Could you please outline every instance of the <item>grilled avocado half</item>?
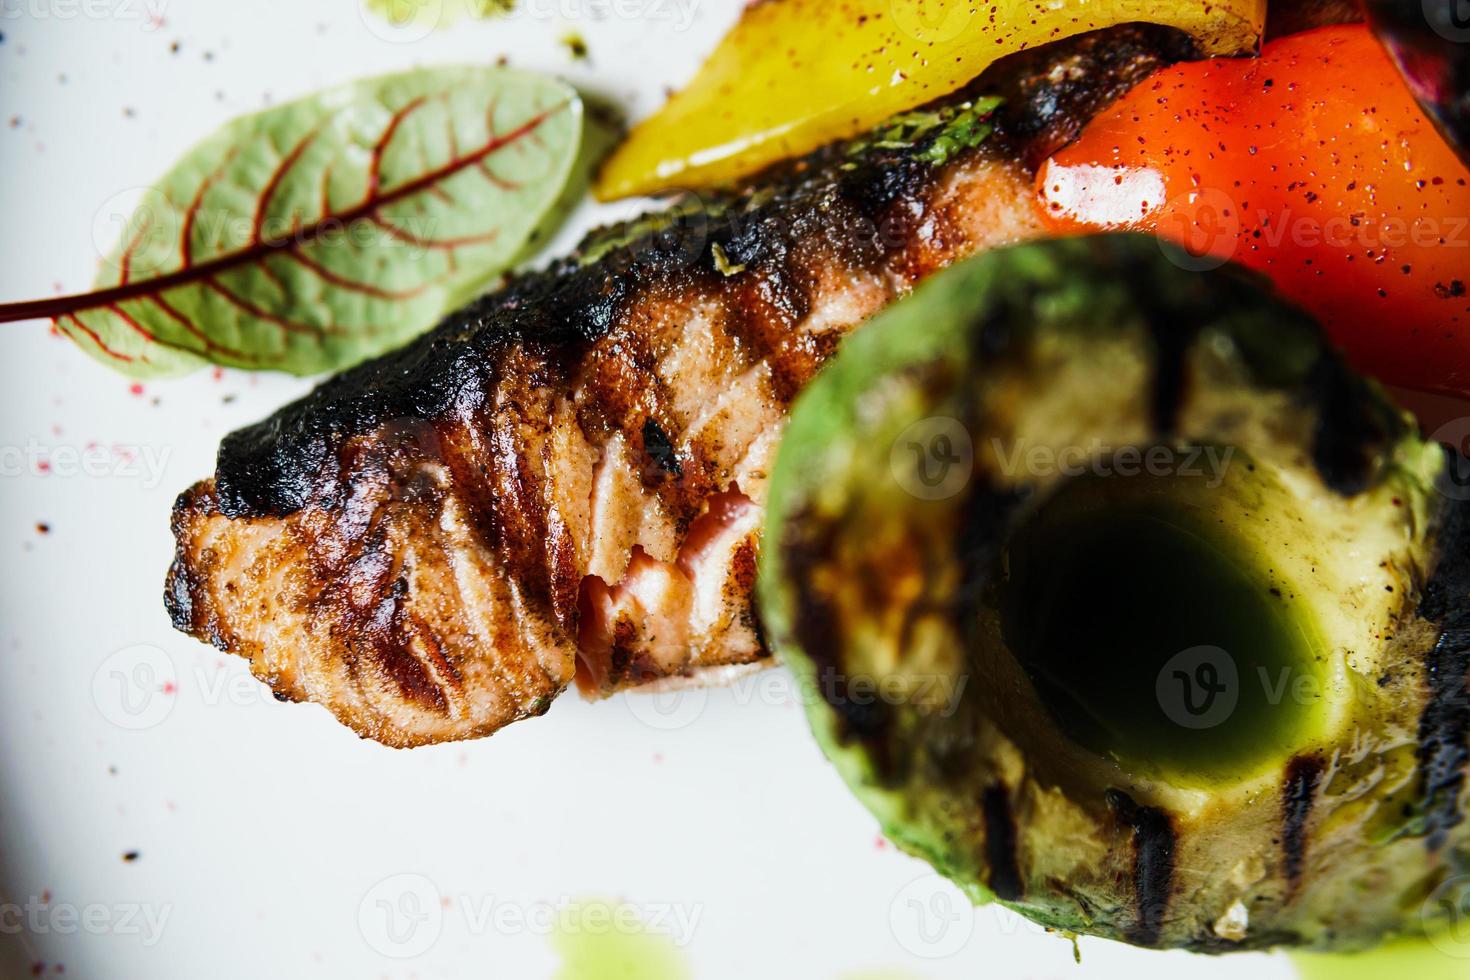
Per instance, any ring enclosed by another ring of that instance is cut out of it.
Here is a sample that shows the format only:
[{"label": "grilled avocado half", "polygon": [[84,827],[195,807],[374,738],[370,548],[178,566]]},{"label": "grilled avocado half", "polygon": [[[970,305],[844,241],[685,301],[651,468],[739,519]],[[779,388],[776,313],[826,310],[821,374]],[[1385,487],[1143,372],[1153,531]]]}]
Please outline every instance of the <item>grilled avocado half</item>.
[{"label": "grilled avocado half", "polygon": [[1213,952],[1281,945],[1352,950],[1396,934],[1423,934],[1470,906],[1470,835],[1464,822],[1470,712],[1470,540],[1464,460],[1426,439],[1377,386],[1350,371],[1307,316],[1271,293],[1264,281],[1232,267],[1202,272],[1151,238],[1113,235],[1024,245],[988,254],[944,272],[854,335],[796,405],[771,484],[759,599],[773,645],[803,685],[811,723],[826,752],[896,844],[930,862],[978,901],[997,900],[1052,929]]}]

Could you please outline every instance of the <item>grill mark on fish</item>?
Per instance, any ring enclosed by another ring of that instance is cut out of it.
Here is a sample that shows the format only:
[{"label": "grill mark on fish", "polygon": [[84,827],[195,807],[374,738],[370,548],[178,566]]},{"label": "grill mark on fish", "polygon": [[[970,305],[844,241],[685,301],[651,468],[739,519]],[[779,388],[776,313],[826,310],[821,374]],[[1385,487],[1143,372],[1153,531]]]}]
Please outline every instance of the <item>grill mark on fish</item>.
[{"label": "grill mark on fish", "polygon": [[1287,765],[1282,790],[1282,836],[1281,841],[1284,874],[1287,882],[1287,899],[1293,897],[1300,886],[1304,870],[1307,847],[1307,824],[1316,801],[1324,767],[1321,760],[1312,756],[1296,756]]},{"label": "grill mark on fish", "polygon": [[[399,746],[479,736],[543,710],[574,679],[593,693],[766,657],[750,595],[758,519],[722,529],[712,558],[681,568],[684,543],[719,495],[737,490],[759,510],[779,428],[790,403],[854,326],[935,270],[983,249],[1044,233],[1033,203],[1031,167],[1120,94],[1161,66],[1192,54],[1187,39],[1166,29],[1125,26],[1005,59],[947,105],[984,93],[1002,96],[991,138],[937,166],[924,158],[925,145],[840,144],[766,172],[745,188],[679,204],[673,215],[592,233],[573,255],[474,302],[404,348],[336,376],[266,420],[224,438],[214,477],[182,495],[175,508],[176,551],[165,600],[176,627],[250,659],[253,671],[286,698],[322,702],[363,735]],[[373,534],[409,571],[409,588],[380,630],[330,600]],[[695,358],[713,398],[687,397],[680,374],[659,371],[679,355]],[[696,409],[744,378],[756,397],[732,401],[724,416],[704,420]],[[608,622],[582,622],[594,578],[616,599]],[[851,728],[877,740],[885,724],[881,707],[865,713],[849,700]],[[707,320],[708,348],[690,346],[687,327]],[[578,648],[589,624],[598,653]]]},{"label": "grill mark on fish", "polygon": [[[649,234],[587,266],[576,255],[476,301],[409,346],[338,375],[265,422],[233,433],[223,441],[216,475],[221,508],[227,516],[280,515],[302,507],[326,454],[325,437],[365,433],[386,418],[439,416],[452,405],[485,397],[481,355],[504,349],[519,338],[533,338],[550,347],[574,348],[601,339],[627,310],[629,296],[648,290],[689,285],[712,296],[723,293],[709,244],[719,244],[731,259],[752,268],[729,279],[740,287],[726,307],[769,322],[778,309],[787,327],[802,309],[800,281],[785,265],[794,241],[830,243],[861,268],[875,267],[911,237],[913,217],[894,205],[911,201],[922,215],[924,196],[954,167],[936,168],[909,150],[877,148],[849,171],[841,148],[831,148],[765,176],[777,189],[764,204],[769,186],[733,199],[711,195],[710,206],[721,210],[701,235],[698,254]],[[1108,30],[1005,60],[978,80],[972,91],[999,92],[1004,100],[996,116],[997,138],[980,152],[998,147],[1009,153],[1041,147],[1045,155],[1074,137],[1092,115],[1160,66],[1191,54],[1188,42],[1177,32],[1139,27]],[[615,398],[615,391],[600,389],[599,398]]]},{"label": "grill mark on fish", "polygon": [[1015,820],[1011,807],[1010,795],[1003,783],[986,787],[982,795],[982,811],[985,828],[986,863],[989,870],[988,886],[998,899],[1018,902],[1025,894],[1024,880],[1019,866],[1018,843]]},{"label": "grill mark on fish", "polygon": [[1155,946],[1159,941],[1167,915],[1173,886],[1175,853],[1177,838],[1171,819],[1167,813],[1158,808],[1139,805],[1122,790],[1110,789],[1105,792],[1106,803],[1118,820],[1131,830],[1133,853],[1132,880],[1135,908],[1134,922],[1125,933],[1128,941],[1140,946]]},{"label": "grill mark on fish", "polygon": [[1470,484],[1470,461],[1446,446],[1446,484],[1445,492],[1453,502],[1439,531],[1441,561],[1424,586],[1418,615],[1439,627],[1436,641],[1424,658],[1425,683],[1429,693],[1419,721],[1416,755],[1426,844],[1432,852],[1444,848],[1449,832],[1464,820],[1460,802],[1470,758],[1470,660],[1470,614],[1464,601],[1470,594],[1470,503],[1450,491]]},{"label": "grill mark on fish", "polygon": [[676,478],[684,474],[674,446],[665,432],[650,418],[644,424],[642,433],[645,451],[664,472]]}]

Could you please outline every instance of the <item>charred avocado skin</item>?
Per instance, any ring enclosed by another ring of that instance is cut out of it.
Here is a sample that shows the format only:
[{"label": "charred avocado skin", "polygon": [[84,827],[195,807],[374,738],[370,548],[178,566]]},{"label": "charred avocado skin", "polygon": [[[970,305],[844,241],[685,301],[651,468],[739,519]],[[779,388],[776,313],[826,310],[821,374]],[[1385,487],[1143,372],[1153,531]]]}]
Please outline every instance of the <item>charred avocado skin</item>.
[{"label": "charred avocado skin", "polygon": [[1436,927],[1440,913],[1470,898],[1465,786],[1470,525],[1448,470],[1464,463],[1431,442],[1369,382],[1348,371],[1314,323],[1241,270],[1193,271],[1151,238],[1115,235],[1030,244],[990,253],[941,274],[855,334],[796,404],[771,483],[760,583],[761,611],[774,647],[806,689],[809,718],[824,749],[894,842],[929,861],[979,901],[995,899],[1050,927],[1145,945],[1217,952],[1281,945],[1348,950]]}]

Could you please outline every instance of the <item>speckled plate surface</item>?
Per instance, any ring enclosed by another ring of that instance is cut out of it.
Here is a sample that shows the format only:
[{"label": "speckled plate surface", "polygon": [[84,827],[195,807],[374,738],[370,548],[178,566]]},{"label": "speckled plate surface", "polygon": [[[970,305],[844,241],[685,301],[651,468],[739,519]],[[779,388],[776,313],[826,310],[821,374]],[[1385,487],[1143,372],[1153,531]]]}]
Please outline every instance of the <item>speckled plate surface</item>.
[{"label": "speckled plate surface", "polygon": [[[726,689],[586,704],[568,695],[548,715],[481,742],[400,753],[358,740],[317,707],[277,704],[240,663],[170,630],[159,593],[172,545],[166,522],[174,494],[210,470],[218,438],[306,390],[303,380],[208,370],[181,381],[135,384],[89,359],[39,322],[0,327],[0,549],[5,557],[0,603],[0,978],[407,978],[827,978],[1292,977],[1285,957],[1191,958],[1082,939],[1080,969],[1070,944],[997,909],[973,909],[923,864],[895,852],[817,752],[786,674],[773,670]],[[351,0],[0,0],[0,299],[23,299],[85,288],[116,231],[120,204],[225,118],[357,76],[446,61],[495,61],[557,73],[642,115],[690,73],[738,11],[738,0],[523,0],[513,16],[435,27],[433,17],[397,29]],[[628,214],[635,205],[582,209],[550,248],[565,249],[590,222]],[[590,56],[573,62],[564,39],[575,30]]]}]

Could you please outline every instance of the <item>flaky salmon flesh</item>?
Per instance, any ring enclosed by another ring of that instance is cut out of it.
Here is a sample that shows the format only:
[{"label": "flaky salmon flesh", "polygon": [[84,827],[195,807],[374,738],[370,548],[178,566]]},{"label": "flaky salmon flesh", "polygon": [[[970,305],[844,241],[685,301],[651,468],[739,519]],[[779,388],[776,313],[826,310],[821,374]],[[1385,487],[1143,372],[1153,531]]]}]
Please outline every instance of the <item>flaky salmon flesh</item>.
[{"label": "flaky salmon flesh", "polygon": [[[1189,41],[1169,30],[1127,26],[1006,59],[944,105],[896,121],[868,138],[831,147],[720,197],[688,196],[668,212],[595,233],[570,257],[475,302],[405,348],[339,375],[267,420],[224,439],[215,475],[181,494],[172,516],[177,548],[165,591],[175,627],[244,658],[280,699],[319,702],[360,735],[397,747],[487,736],[508,723],[543,712],[572,683],[594,697],[637,686],[695,681],[755,668],[769,661],[751,596],[767,482],[789,405],[848,332],[934,271],[977,252],[1043,234],[1032,193],[1035,168],[1098,111],[1158,67],[1193,56]],[[955,139],[945,123],[988,106],[999,96],[985,139]]]}]

